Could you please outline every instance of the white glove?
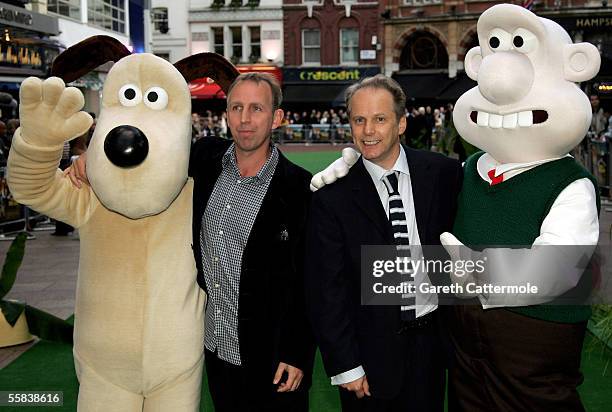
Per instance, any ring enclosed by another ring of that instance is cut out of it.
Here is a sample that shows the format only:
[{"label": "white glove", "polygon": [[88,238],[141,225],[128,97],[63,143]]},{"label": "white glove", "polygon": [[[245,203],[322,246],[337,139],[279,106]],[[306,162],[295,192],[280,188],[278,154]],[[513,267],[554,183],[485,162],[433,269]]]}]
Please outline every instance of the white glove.
[{"label": "white glove", "polygon": [[[440,236],[441,243],[449,255],[454,267],[457,261],[474,261],[475,257],[478,253],[471,250],[460,241],[452,234],[448,232],[444,232]],[[469,283],[477,283],[473,270],[467,270],[463,269],[460,273],[456,273],[456,271],[451,272],[450,276],[452,283],[461,286],[463,293],[456,293],[456,296],[463,299],[468,299],[478,296],[478,294],[466,292],[466,288],[465,285]]]},{"label": "white glove", "polygon": [[66,87],[62,79],[53,76],[43,81],[35,77],[30,77],[22,82],[20,89],[20,134],[27,143],[48,147],[60,146],[65,142],[85,133],[90,127],[93,121],[88,113],[80,111],[84,104],[83,94],[76,87]]},{"label": "white glove", "polygon": [[325,186],[334,182],[338,179],[347,175],[350,169],[357,161],[359,159],[360,153],[352,148],[347,147],[342,150],[342,156],[333,162],[322,171],[314,175],[311,181],[310,190],[313,192]]}]

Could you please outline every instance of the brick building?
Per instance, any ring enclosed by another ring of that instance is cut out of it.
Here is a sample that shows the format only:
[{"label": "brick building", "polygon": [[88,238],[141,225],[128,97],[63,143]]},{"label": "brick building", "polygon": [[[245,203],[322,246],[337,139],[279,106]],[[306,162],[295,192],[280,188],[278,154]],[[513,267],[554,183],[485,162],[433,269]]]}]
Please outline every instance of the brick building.
[{"label": "brick building", "polygon": [[[478,18],[483,11],[500,1],[388,0],[380,3],[380,12],[382,17],[384,58],[383,71],[400,82],[410,97],[417,101],[440,102],[453,101],[466,90],[475,85],[463,72],[463,61],[468,49],[478,45],[476,26]],[[607,1],[563,0],[540,0],[534,2],[532,10],[539,15],[556,21],[566,29],[575,42],[588,41],[596,45],[602,53],[602,68],[598,77],[585,86],[586,90],[597,89],[600,84],[612,84],[612,8],[607,8]],[[523,2],[512,2],[519,5]]]},{"label": "brick building", "polygon": [[381,40],[382,30],[379,2],[364,0],[283,0],[284,65],[283,74],[285,101],[289,107],[340,106],[343,102],[343,90],[350,84],[363,77],[379,73],[383,60]]}]

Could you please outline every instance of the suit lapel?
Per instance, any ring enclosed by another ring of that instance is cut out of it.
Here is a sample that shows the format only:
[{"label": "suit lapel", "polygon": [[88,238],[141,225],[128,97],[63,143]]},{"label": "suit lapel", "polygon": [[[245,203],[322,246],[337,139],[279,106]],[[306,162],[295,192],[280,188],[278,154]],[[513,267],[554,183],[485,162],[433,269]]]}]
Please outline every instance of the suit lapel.
[{"label": "suit lapel", "polygon": [[347,178],[351,178],[350,187],[352,187],[353,196],[353,200],[359,210],[361,210],[373,223],[382,236],[386,239],[392,239],[392,234],[388,219],[381,203],[380,198],[370,175],[365,168],[361,157],[351,170]]},{"label": "suit lapel", "polygon": [[403,146],[405,151],[409,167],[417,227],[421,244],[427,244],[428,239],[426,230],[427,228],[432,205],[431,201],[433,192],[431,188],[436,186],[437,176],[429,171],[430,166],[428,162],[424,160],[422,155],[416,150]]}]

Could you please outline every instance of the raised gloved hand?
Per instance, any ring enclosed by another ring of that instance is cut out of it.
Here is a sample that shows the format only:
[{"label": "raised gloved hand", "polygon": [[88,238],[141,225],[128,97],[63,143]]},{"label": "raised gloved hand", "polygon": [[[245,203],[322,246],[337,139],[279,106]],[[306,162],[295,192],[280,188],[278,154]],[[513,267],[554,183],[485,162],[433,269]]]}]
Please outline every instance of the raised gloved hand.
[{"label": "raised gloved hand", "polygon": [[84,98],[81,92],[75,87],[66,87],[62,79],[55,77],[49,78],[43,81],[35,77],[30,77],[23,81],[20,90],[20,126],[19,130],[22,137],[27,143],[47,147],[58,146],[88,131],[93,121],[88,113],[80,111],[84,105]]},{"label": "raised gloved hand", "polygon": [[310,188],[313,192],[325,186],[334,182],[338,179],[344,177],[350,169],[357,161],[359,159],[360,153],[352,148],[347,147],[342,150],[342,156],[333,162],[322,171],[314,175],[311,181]]}]

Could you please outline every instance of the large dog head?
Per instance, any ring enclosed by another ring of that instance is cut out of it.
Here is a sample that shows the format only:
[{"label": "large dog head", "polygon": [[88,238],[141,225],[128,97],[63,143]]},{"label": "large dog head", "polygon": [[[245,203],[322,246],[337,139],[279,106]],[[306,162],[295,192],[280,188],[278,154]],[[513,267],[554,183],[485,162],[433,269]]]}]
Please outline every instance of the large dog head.
[{"label": "large dog head", "polygon": [[119,41],[107,36],[95,36],[73,46],[58,56],[53,65],[52,73],[68,82],[73,81],[107,61],[115,62],[107,77],[103,88],[102,107],[88,151],[87,174],[93,190],[104,206],[111,210],[133,219],[154,215],[164,211],[178,195],[186,182],[191,138],[191,100],[187,82],[202,77],[212,77],[226,91],[238,72],[235,67],[221,56],[214,53],[202,53],[185,58],[174,65],[152,54],[131,54]]}]

